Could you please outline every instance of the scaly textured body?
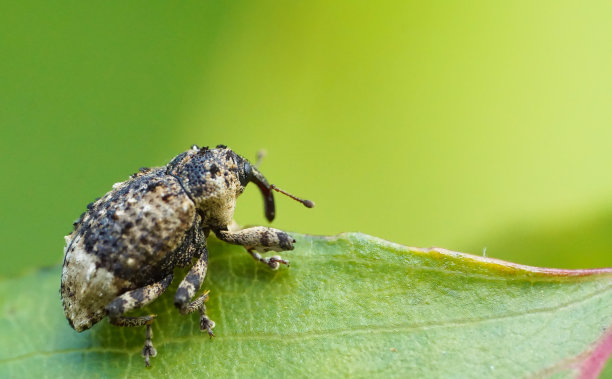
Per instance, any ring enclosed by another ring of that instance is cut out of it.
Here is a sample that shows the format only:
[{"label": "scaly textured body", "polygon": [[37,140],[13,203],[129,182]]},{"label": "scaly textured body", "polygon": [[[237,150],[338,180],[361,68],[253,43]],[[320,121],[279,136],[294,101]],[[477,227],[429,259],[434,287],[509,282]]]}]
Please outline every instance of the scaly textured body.
[{"label": "scaly textured body", "polygon": [[221,239],[231,243],[243,245],[257,259],[275,269],[282,263],[289,263],[279,257],[263,258],[256,252],[291,250],[295,241],[285,233],[276,229],[259,227],[233,232],[229,231],[237,199],[248,182],[256,183],[264,196],[267,217],[271,220],[274,216],[273,189],[257,169],[246,160],[224,146],[220,145],[213,149],[195,147],[175,157],[167,166],[150,169],[142,169],[125,182],[115,184],[110,192],[88,206],[88,210],[74,223],[75,231],[67,236],[60,290],[66,316],[71,326],[79,332],[87,329],[108,315],[111,323],[121,326],[147,326],[145,346],[143,350],[146,366],[156,353],[152,345],[150,326],[155,316],[125,317],[124,313],[148,304],[164,292],[172,280],[174,267],[191,266],[191,270],[181,283],[175,295],[175,306],[184,314],[199,310],[201,329],[212,335],[214,324],[206,315],[204,303],[208,296],[207,292],[192,301],[206,275],[208,254],[205,239],[211,230]]}]

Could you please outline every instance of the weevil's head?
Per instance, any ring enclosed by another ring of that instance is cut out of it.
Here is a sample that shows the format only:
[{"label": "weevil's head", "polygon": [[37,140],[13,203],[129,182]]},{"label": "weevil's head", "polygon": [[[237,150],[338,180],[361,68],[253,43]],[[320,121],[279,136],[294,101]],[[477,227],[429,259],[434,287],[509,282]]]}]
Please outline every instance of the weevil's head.
[{"label": "weevil's head", "polygon": [[194,145],[191,149],[175,157],[167,166],[167,173],[179,179],[183,187],[196,204],[209,226],[225,226],[229,224],[234,213],[236,199],[244,190],[248,183],[255,183],[263,196],[265,213],[266,218],[271,222],[275,216],[274,191],[282,192],[309,207],[315,206],[311,201],[300,199],[281,190],[270,184],[259,170],[245,158],[223,145],[219,145],[213,149]]}]

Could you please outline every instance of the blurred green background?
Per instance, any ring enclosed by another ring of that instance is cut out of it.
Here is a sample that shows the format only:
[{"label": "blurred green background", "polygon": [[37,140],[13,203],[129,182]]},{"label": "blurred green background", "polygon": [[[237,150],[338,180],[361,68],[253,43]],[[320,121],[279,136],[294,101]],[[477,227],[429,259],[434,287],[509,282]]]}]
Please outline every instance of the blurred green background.
[{"label": "blurred green background", "polygon": [[[379,2],[353,1],[233,2],[76,2],[3,2],[0,6],[0,117],[3,184],[0,188],[2,242],[0,276],[9,277],[32,268],[62,262],[63,237],[88,203],[143,166],[161,165],[192,144],[207,145],[225,144],[252,160],[260,148],[269,152],[260,169],[273,184],[318,203],[312,211],[278,195],[275,227],[309,234],[334,234],[345,231],[359,231],[411,246],[436,246],[491,256],[528,264],[561,267],[612,266],[612,47],[612,2],[547,1]],[[239,202],[235,219],[242,224],[266,224],[258,190],[249,187]]]}]

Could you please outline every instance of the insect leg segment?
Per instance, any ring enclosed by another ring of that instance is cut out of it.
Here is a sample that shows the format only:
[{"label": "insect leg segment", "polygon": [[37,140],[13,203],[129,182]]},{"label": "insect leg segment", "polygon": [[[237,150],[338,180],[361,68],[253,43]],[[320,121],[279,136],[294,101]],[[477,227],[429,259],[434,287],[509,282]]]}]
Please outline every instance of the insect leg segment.
[{"label": "insect leg segment", "polygon": [[134,317],[123,317],[111,318],[109,319],[110,323],[116,326],[127,327],[134,327],[139,326],[146,325],[146,330],[145,343],[143,349],[141,353],[145,360],[145,366],[148,367],[150,366],[150,358],[156,356],[157,352],[152,343],[152,334],[151,325],[157,316],[153,315],[146,315],[148,316]]},{"label": "insect leg segment", "polygon": [[151,326],[156,316],[154,315],[149,315],[137,317],[127,317],[121,316],[125,313],[148,304],[160,296],[168,287],[174,276],[171,274],[161,281],[150,285],[127,292],[116,298],[107,305],[106,309],[108,313],[110,323],[117,326],[128,327],[134,327],[146,325],[146,335],[145,342],[142,354],[145,359],[145,366],[150,366],[150,357],[155,357],[157,353],[152,343],[152,333]]},{"label": "insect leg segment", "polygon": [[[129,318],[119,316],[134,309],[139,308],[148,304],[160,296],[169,286],[173,278],[173,274],[171,274],[159,282],[157,282],[150,285],[127,292],[117,297],[106,306],[106,309],[111,320],[120,318],[129,319]],[[127,326],[137,326],[144,325],[144,323],[137,325],[124,325]]]},{"label": "insect leg segment", "polygon": [[191,300],[200,288],[206,275],[208,254],[207,248],[204,246],[203,251],[200,257],[180,284],[176,292],[174,303],[179,310],[181,314],[188,314],[198,310],[200,314],[200,330],[207,331],[210,337],[214,336],[212,330],[216,324],[206,316],[206,311],[205,302],[208,298],[208,290],[193,301]]},{"label": "insect leg segment", "polygon": [[277,269],[281,263],[288,265],[289,262],[276,255],[269,258],[264,258],[257,252],[280,251],[293,250],[295,241],[290,235],[278,229],[263,227],[253,227],[234,232],[223,230],[216,232],[217,237],[226,242],[233,244],[244,246],[253,258],[269,266],[273,269]]},{"label": "insect leg segment", "polygon": [[279,255],[275,255],[271,257],[266,258],[261,256],[258,252],[253,249],[247,249],[248,252],[254,259],[267,265],[273,270],[277,270],[281,264],[285,264],[285,265],[289,266],[289,261],[284,259]]},{"label": "insect leg segment", "polygon": [[151,325],[152,321],[146,324],[146,331],[145,344],[143,349],[142,354],[145,360],[145,365],[146,367],[150,366],[150,357],[154,357],[158,354],[152,343],[152,337],[153,337]]}]

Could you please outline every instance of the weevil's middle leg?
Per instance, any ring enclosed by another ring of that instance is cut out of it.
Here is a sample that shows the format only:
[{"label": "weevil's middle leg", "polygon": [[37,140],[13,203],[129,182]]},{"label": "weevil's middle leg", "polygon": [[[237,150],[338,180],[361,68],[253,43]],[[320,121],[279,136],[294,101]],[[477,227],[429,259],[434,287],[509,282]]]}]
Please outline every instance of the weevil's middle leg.
[{"label": "weevil's middle leg", "polygon": [[206,316],[206,311],[205,302],[208,298],[208,291],[192,301],[191,300],[200,288],[206,275],[207,269],[207,264],[208,252],[206,247],[204,247],[200,257],[180,284],[176,292],[174,303],[179,310],[181,314],[188,314],[198,310],[200,314],[200,328],[202,331],[206,330],[211,338],[214,336],[212,330],[216,324]]},{"label": "weevil's middle leg", "polygon": [[280,264],[289,264],[289,262],[276,255],[269,258],[263,258],[258,252],[293,250],[295,241],[290,235],[283,231],[277,229],[264,227],[253,227],[233,232],[226,230],[216,231],[217,237],[226,242],[233,244],[244,246],[254,259],[266,264],[273,269],[277,269]]},{"label": "weevil's middle leg", "polygon": [[106,308],[109,318],[110,323],[117,326],[128,327],[134,327],[146,325],[146,335],[145,342],[142,354],[145,359],[145,366],[150,366],[150,357],[155,357],[157,353],[152,343],[152,333],[151,326],[156,316],[154,315],[149,315],[137,317],[126,317],[122,315],[128,312],[148,304],[160,296],[168,287],[174,275],[170,274],[161,281],[150,285],[127,292],[119,296],[109,303]]}]

